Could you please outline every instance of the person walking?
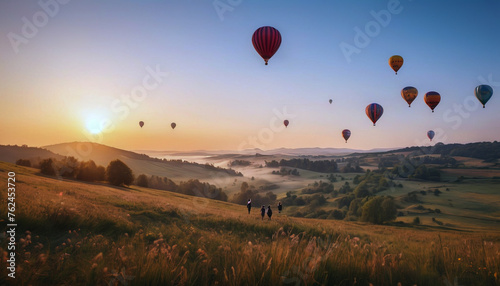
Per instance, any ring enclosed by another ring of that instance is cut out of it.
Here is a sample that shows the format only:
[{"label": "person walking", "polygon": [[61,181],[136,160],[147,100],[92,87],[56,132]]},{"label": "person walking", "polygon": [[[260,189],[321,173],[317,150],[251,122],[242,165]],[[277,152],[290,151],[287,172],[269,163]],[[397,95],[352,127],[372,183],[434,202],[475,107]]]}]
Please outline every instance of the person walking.
[{"label": "person walking", "polygon": [[278,210],[280,214],[282,210],[282,206],[283,207],[281,202],[279,202],[277,208],[278,206]]},{"label": "person walking", "polygon": [[264,219],[266,211],[264,204],[261,209],[261,213],[262,221]]},{"label": "person walking", "polygon": [[250,214],[251,208],[251,199],[248,199],[247,205],[248,213],[249,214]]},{"label": "person walking", "polygon": [[267,209],[267,214],[269,218],[269,220],[271,220],[272,214],[271,206],[269,205]]}]

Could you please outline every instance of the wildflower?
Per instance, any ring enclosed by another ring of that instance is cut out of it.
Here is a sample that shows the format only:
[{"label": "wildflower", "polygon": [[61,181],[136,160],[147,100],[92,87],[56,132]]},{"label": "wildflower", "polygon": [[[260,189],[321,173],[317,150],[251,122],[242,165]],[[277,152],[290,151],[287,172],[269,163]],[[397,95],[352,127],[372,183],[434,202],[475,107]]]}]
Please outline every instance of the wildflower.
[{"label": "wildflower", "polygon": [[96,262],[102,259],[103,257],[103,253],[101,252],[95,256],[92,260],[94,262]]}]

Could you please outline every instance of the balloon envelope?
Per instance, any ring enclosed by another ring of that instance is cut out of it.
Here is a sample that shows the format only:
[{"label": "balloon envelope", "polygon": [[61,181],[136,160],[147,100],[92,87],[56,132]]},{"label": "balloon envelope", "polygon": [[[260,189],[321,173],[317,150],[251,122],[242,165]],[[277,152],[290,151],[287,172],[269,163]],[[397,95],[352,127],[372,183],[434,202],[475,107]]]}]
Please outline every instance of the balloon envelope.
[{"label": "balloon envelope", "polygon": [[255,31],[252,37],[252,42],[255,49],[264,60],[266,65],[268,64],[268,60],[274,55],[280,46],[281,42],[281,37],[280,32],[276,29],[272,27],[268,26],[263,26]]},{"label": "balloon envelope", "polygon": [[389,64],[391,67],[395,72],[397,75],[397,72],[401,67],[402,66],[404,61],[402,57],[398,55],[395,55],[389,58]]},{"label": "balloon envelope", "polygon": [[430,140],[431,142],[433,138],[434,138],[435,134],[436,133],[432,130],[429,130],[427,133],[427,135]]},{"label": "balloon envelope", "polygon": [[174,129],[175,129],[176,125],[176,123],[171,123],[171,128]]},{"label": "balloon envelope", "polygon": [[284,124],[286,128],[289,124],[289,121],[288,120],[284,120]]},{"label": "balloon envelope", "polygon": [[144,126],[144,122],[142,121],[140,121],[139,124],[141,128]]},{"label": "balloon envelope", "polygon": [[431,108],[432,112],[434,112],[435,107],[439,104],[441,97],[439,93],[434,91],[429,91],[431,92],[427,92],[424,97],[424,100],[429,107]]},{"label": "balloon envelope", "polygon": [[331,100],[330,98],[329,103],[332,104],[332,99]]},{"label": "balloon envelope", "polygon": [[349,129],[345,129],[342,131],[342,135],[346,142],[347,144],[347,141],[350,137],[351,135],[351,131]]},{"label": "balloon envelope", "polygon": [[367,115],[373,123],[374,127],[378,119],[382,116],[383,112],[383,110],[382,106],[376,103],[371,103],[373,104],[369,104],[366,108],[365,111]]},{"label": "balloon envelope", "polygon": [[484,109],[485,107],[485,105],[491,97],[493,93],[493,89],[488,85],[480,85],[475,88],[475,95],[478,100],[482,103],[483,107]]},{"label": "balloon envelope", "polygon": [[406,86],[408,87],[403,88],[401,92],[401,94],[404,100],[408,103],[409,107],[411,107],[411,103],[414,101],[418,94],[418,90],[416,88],[411,86]]}]

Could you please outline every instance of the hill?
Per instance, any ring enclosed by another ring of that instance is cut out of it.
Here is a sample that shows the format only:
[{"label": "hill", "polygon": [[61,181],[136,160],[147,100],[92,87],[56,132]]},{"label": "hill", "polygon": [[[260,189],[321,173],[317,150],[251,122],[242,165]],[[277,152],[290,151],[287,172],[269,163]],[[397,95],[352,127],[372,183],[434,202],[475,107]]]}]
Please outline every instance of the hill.
[{"label": "hill", "polygon": [[[16,257],[16,284],[21,285],[212,285],[279,285],[302,284],[345,285],[398,285],[450,285],[456,281],[457,285],[498,285],[500,270],[500,236],[497,229],[485,230],[474,233],[407,224],[377,225],[350,222],[292,218],[276,213],[271,220],[262,220],[256,209],[249,216],[245,206],[140,187],[122,188],[49,178],[37,175],[37,170],[0,162],[0,181],[7,182],[9,177],[15,179],[15,210],[9,210],[15,213]],[[11,281],[7,277],[6,244],[1,244],[0,250],[5,256],[0,262],[0,284],[4,285]],[[0,194],[0,200],[7,202],[8,191],[5,183]],[[7,208],[0,208],[0,217],[7,218]],[[3,236],[7,229],[2,223]]]},{"label": "hill", "polygon": [[106,166],[108,165],[110,161],[118,159],[122,161],[130,167],[136,175],[143,174],[163,177],[167,177],[177,182],[190,179],[198,179],[220,185],[222,178],[229,180],[231,177],[239,175],[235,172],[227,169],[213,167],[211,165],[186,162],[179,160],[164,160],[156,158],[152,158],[147,155],[124,150],[100,144],[88,142],[73,142],[46,146],[44,148],[62,156],[72,156],[81,161],[93,160],[96,164]]},{"label": "hill", "polygon": [[18,159],[27,159],[37,161],[40,159],[55,158],[60,159],[64,157],[54,153],[48,150],[43,148],[33,147],[29,147],[25,145],[21,146],[13,145],[0,145],[0,161],[11,163],[15,163]]}]

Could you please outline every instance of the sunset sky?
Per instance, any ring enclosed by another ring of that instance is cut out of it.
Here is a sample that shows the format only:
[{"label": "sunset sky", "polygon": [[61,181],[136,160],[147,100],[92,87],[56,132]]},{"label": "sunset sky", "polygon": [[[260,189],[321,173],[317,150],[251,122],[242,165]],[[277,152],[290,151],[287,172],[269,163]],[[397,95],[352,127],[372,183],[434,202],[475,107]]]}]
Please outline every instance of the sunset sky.
[{"label": "sunset sky", "polygon": [[[432,128],[436,133],[435,142],[454,143],[500,140],[500,36],[500,1],[410,1],[309,1],[191,0],[161,1],[2,0],[0,4],[0,120],[0,144],[25,144],[37,146],[76,141],[90,141],[128,150],[232,150],[252,148],[332,147],[366,149],[430,144],[425,133]],[[253,31],[262,26],[273,26],[281,32],[282,45],[266,67],[251,43]],[[484,110],[474,95],[474,87],[488,83],[495,91]],[[385,112],[375,127],[365,114],[365,107],[373,101],[382,105]],[[424,93],[437,90],[443,98],[433,114],[424,101]],[[419,94],[410,109],[399,92],[406,86],[417,87]],[[397,76],[387,63],[391,55],[401,55],[405,61]],[[341,135],[341,130],[349,128],[353,134],[346,145]],[[282,124],[284,118],[291,122],[287,129]],[[176,130],[170,127],[171,122],[177,122]],[[352,47],[352,54],[346,52],[345,47]],[[146,122],[140,129],[138,121]]]}]

